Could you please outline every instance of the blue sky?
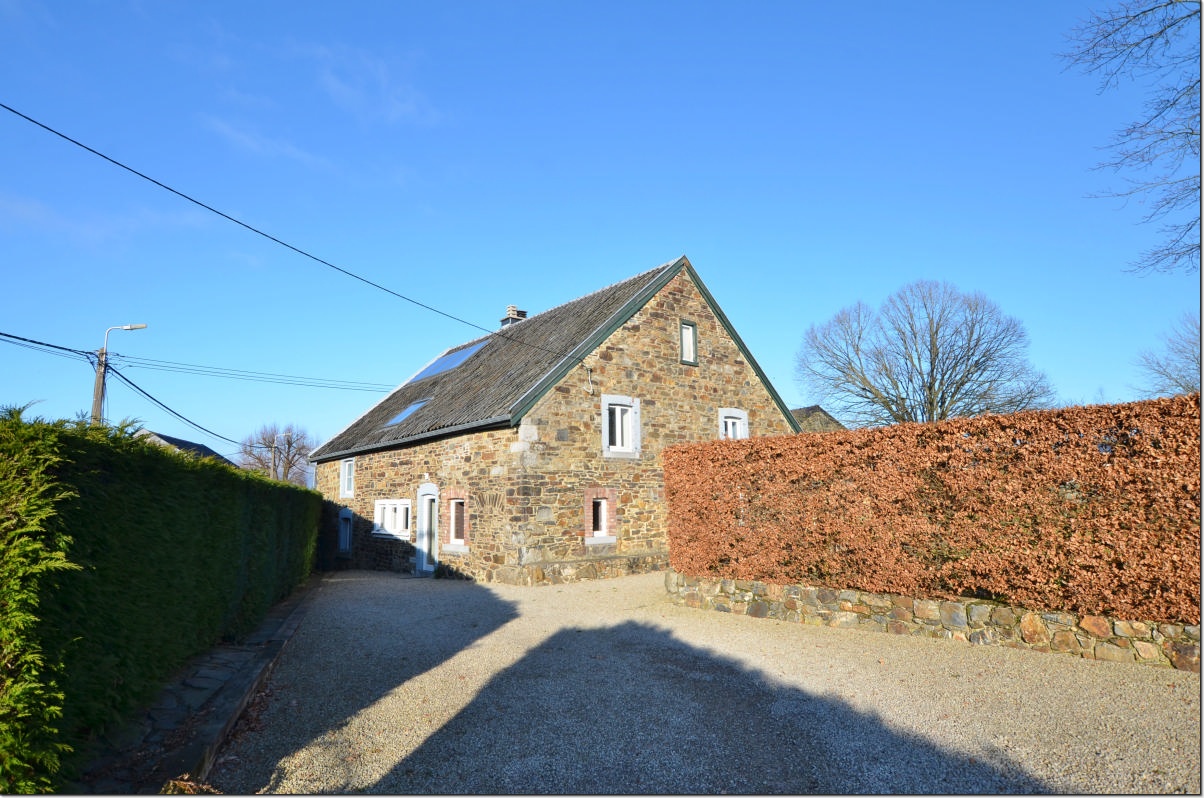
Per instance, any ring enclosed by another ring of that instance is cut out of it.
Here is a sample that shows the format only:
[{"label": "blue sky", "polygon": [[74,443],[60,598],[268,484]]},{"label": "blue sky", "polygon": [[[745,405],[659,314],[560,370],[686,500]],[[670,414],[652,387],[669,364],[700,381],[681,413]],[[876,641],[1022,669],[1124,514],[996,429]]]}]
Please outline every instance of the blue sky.
[{"label": "blue sky", "polygon": [[[1146,87],[1132,83],[1101,95],[1096,79],[1066,68],[1067,35],[1101,3],[537,2],[343,3],[0,1],[0,102],[280,240],[430,306],[492,330],[511,303],[533,314],[686,254],[790,407],[815,403],[794,380],[794,359],[806,329],[860,299],[873,306],[911,280],[934,279],[985,294],[1029,330],[1031,359],[1067,404],[1127,401],[1140,396],[1135,358],[1201,302],[1198,274],[1135,276],[1126,268],[1159,239],[1137,202],[1092,197],[1124,185],[1121,177],[1096,169],[1114,132],[1139,115]],[[446,348],[481,332],[388,295],[247,231],[0,109],[0,332],[81,350],[98,350],[108,326],[146,322],[147,330],[111,333],[109,351],[131,358],[396,386]],[[236,380],[156,369],[116,358],[125,375],[177,413],[225,437],[239,440],[266,422],[297,423],[325,441],[385,394]],[[34,404],[32,415],[70,418],[90,408],[93,374],[85,361],[0,343],[0,405]],[[118,381],[111,381],[106,414],[233,453],[236,446],[191,428]]]}]

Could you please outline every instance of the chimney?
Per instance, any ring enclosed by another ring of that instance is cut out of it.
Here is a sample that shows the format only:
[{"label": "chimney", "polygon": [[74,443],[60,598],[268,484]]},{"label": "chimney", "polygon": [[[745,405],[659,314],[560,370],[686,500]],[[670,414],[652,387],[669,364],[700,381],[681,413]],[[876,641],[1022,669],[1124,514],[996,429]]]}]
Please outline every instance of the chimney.
[{"label": "chimney", "polygon": [[508,305],[506,312],[506,316],[500,319],[501,327],[506,327],[524,320],[527,316],[527,311],[517,309],[516,305]]}]

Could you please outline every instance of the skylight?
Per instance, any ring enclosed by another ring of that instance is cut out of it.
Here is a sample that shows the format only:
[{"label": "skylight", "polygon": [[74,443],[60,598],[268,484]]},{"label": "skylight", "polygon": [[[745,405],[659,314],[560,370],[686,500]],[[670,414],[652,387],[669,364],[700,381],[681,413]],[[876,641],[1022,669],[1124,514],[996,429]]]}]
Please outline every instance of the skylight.
[{"label": "skylight", "polygon": [[397,424],[404,420],[429,402],[429,399],[421,399],[410,404],[387,423],[386,426],[392,426]]},{"label": "skylight", "polygon": [[408,382],[412,383],[430,377],[457,367],[483,347],[489,340],[483,340],[472,345],[441,356],[421,371]]}]

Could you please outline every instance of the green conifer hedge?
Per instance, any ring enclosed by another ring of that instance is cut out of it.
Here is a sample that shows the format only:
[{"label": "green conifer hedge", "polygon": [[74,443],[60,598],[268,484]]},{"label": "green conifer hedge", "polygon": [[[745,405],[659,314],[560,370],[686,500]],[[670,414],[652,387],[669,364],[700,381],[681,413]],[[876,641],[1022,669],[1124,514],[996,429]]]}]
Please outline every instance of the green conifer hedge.
[{"label": "green conifer hedge", "polygon": [[82,762],[75,761],[92,738],[153,698],[165,680],[190,657],[225,639],[233,639],[255,628],[269,609],[308,577],[313,563],[322,498],[317,493],[241,471],[213,459],[199,459],[136,439],[129,428],[92,427],[79,422],[24,421],[20,410],[0,411],[0,793],[52,790]]}]

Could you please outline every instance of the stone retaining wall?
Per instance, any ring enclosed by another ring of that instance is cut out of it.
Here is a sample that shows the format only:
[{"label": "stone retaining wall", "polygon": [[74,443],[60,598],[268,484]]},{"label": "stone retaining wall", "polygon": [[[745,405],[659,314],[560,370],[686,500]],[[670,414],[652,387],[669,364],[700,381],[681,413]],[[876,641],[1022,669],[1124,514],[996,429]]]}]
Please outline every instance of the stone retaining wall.
[{"label": "stone retaining wall", "polygon": [[794,584],[783,586],[750,581],[688,577],[671,570],[666,573],[665,586],[676,604],[790,622],[955,640],[977,645],[998,645],[1044,652],[1066,653],[1090,659],[1143,664],[1200,672],[1200,626],[1148,621],[1127,621],[1098,616],[1078,616],[1061,612],[1038,612],[979,599],[934,600]]},{"label": "stone retaining wall", "polygon": [[668,552],[661,551],[642,554],[603,556],[588,559],[542,563],[499,569],[496,581],[522,586],[551,585],[587,580],[613,578],[668,569]]}]

